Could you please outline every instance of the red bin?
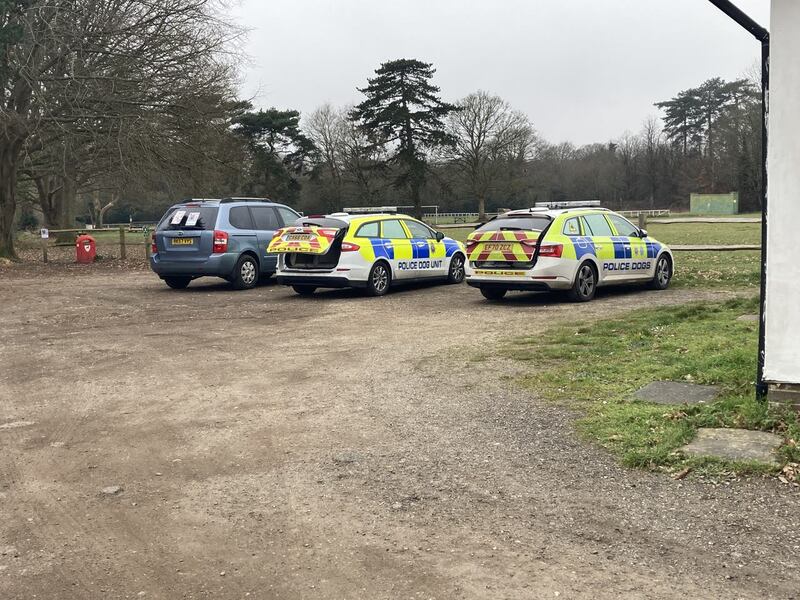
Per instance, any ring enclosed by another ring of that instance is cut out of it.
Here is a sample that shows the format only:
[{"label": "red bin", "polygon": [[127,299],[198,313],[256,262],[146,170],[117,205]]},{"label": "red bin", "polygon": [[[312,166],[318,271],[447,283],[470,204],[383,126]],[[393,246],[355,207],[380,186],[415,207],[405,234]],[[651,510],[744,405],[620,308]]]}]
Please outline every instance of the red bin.
[{"label": "red bin", "polygon": [[94,262],[96,255],[96,243],[94,238],[86,234],[83,234],[76,237],[76,259],[78,263],[88,264]]}]

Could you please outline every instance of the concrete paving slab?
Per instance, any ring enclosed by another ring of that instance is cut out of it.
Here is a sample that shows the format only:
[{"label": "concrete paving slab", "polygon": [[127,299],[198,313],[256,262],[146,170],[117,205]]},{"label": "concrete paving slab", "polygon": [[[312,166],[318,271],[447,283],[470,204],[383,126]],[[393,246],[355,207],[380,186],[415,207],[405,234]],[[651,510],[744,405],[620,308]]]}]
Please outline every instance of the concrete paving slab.
[{"label": "concrete paving slab", "polygon": [[724,459],[741,461],[752,460],[770,464],[779,464],[775,451],[783,441],[780,436],[768,432],[739,429],[715,428],[699,428],[695,437],[690,443],[680,449],[684,453],[696,456],[709,456]]},{"label": "concrete paving slab", "polygon": [[663,381],[655,381],[638,390],[634,395],[638,398],[650,402],[662,404],[699,404],[712,402],[720,391],[716,386],[702,385],[685,382]]}]

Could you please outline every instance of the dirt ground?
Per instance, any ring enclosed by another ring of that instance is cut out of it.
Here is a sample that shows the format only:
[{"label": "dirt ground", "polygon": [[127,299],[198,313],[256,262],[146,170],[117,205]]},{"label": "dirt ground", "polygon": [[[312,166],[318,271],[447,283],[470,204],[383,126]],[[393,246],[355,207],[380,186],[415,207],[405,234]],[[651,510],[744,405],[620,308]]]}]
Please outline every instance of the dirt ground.
[{"label": "dirt ground", "polygon": [[651,306],[726,295],[677,290],[662,292],[605,292],[591,304],[576,306],[551,297],[517,294],[502,304],[490,304],[467,286],[417,287],[372,300],[349,291],[331,291],[303,299],[272,283],[248,292],[233,292],[213,279],[196,282],[185,292],[170,291],[150,273],[98,268],[85,271],[42,267],[33,271],[10,268],[0,275],[0,598],[110,598],[418,599],[505,598],[793,598],[800,595],[800,495],[769,479],[710,482],[627,470],[574,434],[570,412],[539,400],[512,382],[522,366],[497,358],[480,359],[511,335],[538,331],[554,321],[619,314],[634,302]]}]

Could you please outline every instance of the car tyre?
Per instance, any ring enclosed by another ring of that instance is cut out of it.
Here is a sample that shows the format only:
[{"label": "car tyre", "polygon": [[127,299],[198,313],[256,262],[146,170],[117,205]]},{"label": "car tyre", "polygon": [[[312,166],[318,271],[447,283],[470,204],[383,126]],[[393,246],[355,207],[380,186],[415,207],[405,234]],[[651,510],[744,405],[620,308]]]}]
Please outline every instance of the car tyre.
[{"label": "car tyre", "polygon": [[250,255],[245,254],[240,257],[234,270],[232,281],[233,288],[237,290],[253,289],[258,281],[259,267],[255,259]]},{"label": "car tyre", "polygon": [[459,284],[463,282],[465,277],[465,260],[463,254],[455,253],[451,259],[447,280],[448,284]]},{"label": "car tyre", "polygon": [[498,301],[504,298],[508,290],[504,288],[500,287],[492,286],[481,286],[480,290],[482,294],[487,300],[494,301]]},{"label": "car tyre", "polygon": [[673,273],[672,262],[668,254],[662,254],[657,260],[653,279],[649,282],[648,287],[655,290],[665,290],[669,285]]},{"label": "car tyre", "polygon": [[191,277],[179,276],[169,276],[163,278],[163,279],[167,286],[173,289],[184,289],[188,286],[191,281]]},{"label": "car tyre", "polygon": [[376,297],[385,295],[388,291],[392,280],[391,272],[389,266],[384,261],[379,261],[374,264],[370,271],[367,282],[366,293],[370,296]]},{"label": "car tyre", "polygon": [[312,296],[317,288],[315,286],[303,285],[293,285],[292,288],[298,295],[303,296]]},{"label": "car tyre", "polygon": [[573,302],[587,302],[593,299],[596,293],[598,276],[596,269],[592,263],[588,262],[584,262],[579,267],[573,285],[569,291],[568,296]]}]

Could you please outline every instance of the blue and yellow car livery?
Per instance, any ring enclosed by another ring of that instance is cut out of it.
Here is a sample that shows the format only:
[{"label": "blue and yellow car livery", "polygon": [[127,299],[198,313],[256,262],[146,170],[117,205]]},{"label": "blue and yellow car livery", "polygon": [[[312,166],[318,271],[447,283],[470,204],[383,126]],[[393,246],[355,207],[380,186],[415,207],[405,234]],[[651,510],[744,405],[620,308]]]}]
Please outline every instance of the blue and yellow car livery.
[{"label": "blue and yellow car livery", "polygon": [[664,289],[669,285],[674,267],[673,256],[668,247],[654,239],[620,215],[603,208],[533,209],[506,212],[478,228],[468,236],[466,244],[467,255],[466,280],[469,285],[480,289],[486,298],[498,300],[511,290],[547,291],[564,289],[575,301],[587,301],[593,297],[597,287],[615,284],[644,283],[656,289]]},{"label": "blue and yellow car livery", "polygon": [[455,284],[463,281],[466,256],[464,245],[432,229],[422,222],[403,214],[383,214],[349,215],[344,212],[317,217],[301,218],[292,226],[278,230],[268,247],[268,251],[279,255],[277,277],[279,283],[292,286],[299,294],[309,294],[319,287],[331,288],[352,287],[364,288],[371,295],[384,295],[393,283],[416,280],[440,280]]}]

